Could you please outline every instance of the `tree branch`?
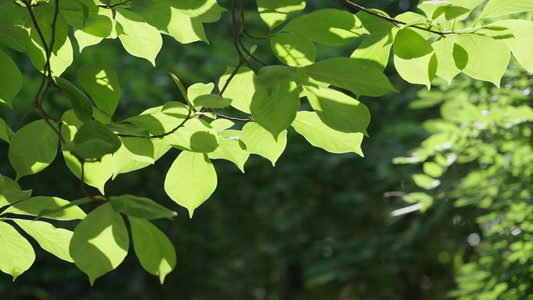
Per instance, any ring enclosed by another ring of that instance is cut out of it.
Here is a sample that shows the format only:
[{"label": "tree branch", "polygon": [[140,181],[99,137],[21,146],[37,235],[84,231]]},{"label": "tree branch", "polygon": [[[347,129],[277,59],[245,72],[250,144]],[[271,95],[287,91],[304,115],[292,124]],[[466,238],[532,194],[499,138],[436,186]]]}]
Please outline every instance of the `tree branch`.
[{"label": "tree branch", "polygon": [[[354,3],[353,2],[349,0],[345,0],[346,3],[351,6],[366,13],[377,17],[387,21],[398,27],[400,26],[398,25],[407,25],[408,23],[377,13],[358,4]],[[447,36],[445,35],[453,34],[453,32],[432,30],[431,28],[426,28],[421,26],[415,25],[409,25],[409,27],[412,27],[421,30],[433,33],[443,37]]]}]

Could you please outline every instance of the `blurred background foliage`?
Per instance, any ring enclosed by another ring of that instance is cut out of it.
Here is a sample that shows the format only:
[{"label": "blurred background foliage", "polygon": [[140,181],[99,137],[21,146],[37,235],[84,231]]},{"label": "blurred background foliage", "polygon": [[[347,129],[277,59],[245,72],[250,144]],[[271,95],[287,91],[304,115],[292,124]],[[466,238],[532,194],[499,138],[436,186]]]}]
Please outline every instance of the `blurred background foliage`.
[{"label": "blurred background foliage", "polygon": [[[361,99],[371,110],[370,137],[363,142],[364,159],[354,154],[334,155],[313,147],[293,131],[289,131],[289,145],[274,169],[266,159],[254,157],[247,162],[244,175],[230,162],[215,161],[219,181],[216,193],[196,211],[193,219],[189,219],[185,210],[173,203],[163,191],[163,176],[177,153],[166,154],[156,165],[138,172],[121,175],[105,187],[109,196],[128,193],[149,197],[179,212],[175,221],[162,220],[156,223],[173,241],[179,259],[176,268],[161,287],[158,279],[144,271],[131,251],[123,264],[90,287],[86,276],[72,265],[40,251],[33,267],[13,283],[10,276],[0,276],[0,299],[269,299],[447,299],[533,299],[532,257],[533,210],[531,195],[533,160],[531,132],[532,76],[512,66],[504,77],[501,89],[460,76],[449,87],[436,79],[431,91],[405,83],[389,67],[385,70],[400,93]],[[216,82],[226,69],[238,63],[232,46],[230,17],[226,12],[218,23],[205,25],[210,44],[181,45],[167,37],[154,69],[147,61],[129,56],[115,40],[107,40],[78,54],[65,76],[74,78],[77,67],[95,61],[111,66],[119,73],[122,93],[117,115],[126,118],[143,110],[180,97],[167,72],[176,73],[186,84]],[[82,197],[77,180],[59,160],[40,174],[20,179],[21,187],[32,186],[34,195],[53,195],[72,200]],[[0,109],[13,130],[21,127],[19,120],[31,103],[40,76],[25,56],[3,49],[24,66],[24,90],[14,101],[15,110]],[[366,7],[379,8],[394,16],[415,6],[417,1],[357,1]],[[252,0],[246,3],[247,27],[252,34],[267,35],[268,29],[259,18]],[[346,46],[319,48],[318,59],[337,55],[349,56],[358,42]],[[339,1],[308,1],[307,12],[326,7],[348,8]],[[258,43],[257,55],[272,63],[276,62],[268,44]],[[48,111],[54,115],[54,107],[69,106],[62,98],[51,93]],[[14,178],[14,172],[5,160],[0,165],[0,173]],[[414,206],[423,210],[399,215],[398,209]],[[7,155],[7,143],[0,143],[0,151]],[[219,1],[223,7],[230,8],[231,1]]]}]

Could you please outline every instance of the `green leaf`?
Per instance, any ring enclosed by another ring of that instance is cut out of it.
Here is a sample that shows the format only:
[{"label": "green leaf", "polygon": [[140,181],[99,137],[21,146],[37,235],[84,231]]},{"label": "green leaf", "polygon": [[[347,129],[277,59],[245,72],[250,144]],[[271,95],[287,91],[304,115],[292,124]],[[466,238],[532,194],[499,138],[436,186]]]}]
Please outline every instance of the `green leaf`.
[{"label": "green leaf", "polygon": [[323,123],[315,112],[300,111],[292,125],[296,131],[300,134],[311,144],[332,153],[344,153],[353,152],[359,154],[360,156],[364,156],[360,146],[363,138],[363,133],[349,133],[337,131]]},{"label": "green leaf", "polygon": [[271,29],[283,23],[288,18],[290,14],[299,12],[305,8],[306,4],[303,0],[257,0],[258,11],[262,20],[268,25]]},{"label": "green leaf", "polygon": [[124,47],[131,55],[147,59],[149,61],[155,66],[155,59],[162,46],[162,39],[160,33],[156,28],[149,25],[138,15],[130,11],[122,9],[116,9],[116,14],[115,19],[122,27],[123,33],[119,35],[119,39]]},{"label": "green leaf", "polygon": [[315,87],[304,85],[304,90],[311,105],[323,123],[337,131],[346,132],[360,132],[367,135],[366,129],[370,121],[370,112],[366,106],[353,98],[341,92],[329,88],[319,87]]},{"label": "green leaf", "polygon": [[143,168],[152,164],[155,162],[155,158],[156,142],[158,148],[165,148],[162,152],[164,153],[170,149],[170,146],[160,140],[145,139],[133,137],[119,137],[123,145],[113,154],[114,168],[113,180],[119,173],[125,173]]},{"label": "green leaf", "polygon": [[[109,154],[102,157],[101,161],[89,162],[84,162],[84,179],[87,184],[98,188],[103,195],[104,193],[104,186],[108,179],[110,179],[113,174],[114,164],[112,155]],[[64,124],[61,128],[61,135],[67,142],[72,141],[79,127],[80,127],[84,124],[77,119],[73,111],[69,110],[63,115],[62,120]],[[78,159],[65,149],[66,146],[64,144],[63,154],[66,164],[73,174],[79,178],[81,177],[81,171],[82,167]],[[93,117],[97,120],[105,124],[110,122],[110,118],[101,111],[95,108],[93,111]]]},{"label": "green leaf", "polygon": [[91,120],[80,127],[76,133],[73,141],[77,147],[72,152],[76,155],[84,159],[91,160],[100,160],[104,155],[116,152],[121,146],[121,141],[113,132],[100,122],[96,120]]},{"label": "green leaf", "polygon": [[69,247],[73,232],[65,229],[55,227],[51,224],[47,222],[30,220],[12,219],[15,223],[36,240],[43,249],[61,259],[70,262],[74,262],[69,253]]},{"label": "green leaf", "polygon": [[244,165],[247,160],[249,156],[246,146],[239,138],[241,132],[236,130],[225,130],[218,133],[219,137],[219,147],[214,151],[208,154],[210,159],[225,159],[230,161],[236,164],[244,174]]},{"label": "green leaf", "polygon": [[111,68],[106,66],[94,64],[84,65],[79,68],[77,74],[78,78],[97,106],[111,117],[117,108],[120,96],[120,87],[117,73]]},{"label": "green leaf", "polygon": [[193,117],[185,122],[184,126],[180,128],[171,134],[165,136],[163,140],[170,145],[179,149],[188,151],[206,153],[214,151],[218,146],[218,139],[215,130],[205,121],[195,117]]},{"label": "green leaf", "polygon": [[178,156],[171,166],[166,176],[164,186],[166,192],[170,198],[180,205],[188,209],[190,217],[192,218],[194,210],[204,202],[214,191],[217,185],[217,178],[215,170],[210,160],[206,154],[186,151],[182,151]]},{"label": "green leaf", "polygon": [[[489,81],[493,83],[499,88],[500,80],[504,73],[510,58],[510,52],[508,47],[504,41],[493,39],[489,37],[474,35],[458,35],[456,38],[456,44],[461,47],[468,56],[467,65],[461,70],[465,73],[473,78],[480,80]],[[486,50],[490,48],[490,52]]]},{"label": "green leaf", "polygon": [[423,165],[423,170],[425,174],[434,178],[438,178],[439,177],[443,174],[444,170],[444,168],[440,165],[434,162],[425,162]]},{"label": "green leaf", "polygon": [[425,39],[428,39],[433,36],[433,33],[420,29],[411,26],[417,25],[426,28],[431,22],[425,16],[411,11],[406,12],[398,15],[394,19],[407,23],[398,27],[393,27],[393,31],[397,32],[404,28],[409,28],[413,30],[420,35]]},{"label": "green leaf", "polygon": [[516,13],[533,10],[533,1],[529,0],[489,0],[481,13],[478,18],[478,21],[484,18],[495,17],[503,15]]},{"label": "green leaf", "polygon": [[29,198],[31,195],[31,190],[27,191],[22,191],[20,187],[16,182],[9,178],[4,176],[0,176],[0,180],[2,183],[0,190],[0,208],[17,202]]},{"label": "green leaf", "polygon": [[58,146],[58,134],[43,120],[37,120],[25,126],[15,133],[11,141],[8,154],[9,160],[11,164],[17,173],[17,180],[24,176],[34,174],[39,172],[46,168],[54,159],[56,155]]},{"label": "green leaf", "polygon": [[7,125],[4,120],[5,119],[0,118],[0,138],[8,143],[10,143],[14,133]]},{"label": "green leaf", "polygon": [[[385,68],[388,62],[392,45],[394,39],[392,30],[393,26],[391,23],[381,18],[376,17],[363,12],[357,14],[364,26],[369,31],[370,36],[364,39],[363,41],[351,55],[352,58],[359,59],[363,66],[371,66],[383,71]],[[377,10],[378,13],[385,15],[387,14]]]},{"label": "green leaf", "polygon": [[180,125],[182,126],[191,120],[186,120],[189,114],[188,108],[184,105],[180,103],[181,107],[177,107],[167,113],[161,111],[162,107],[157,110],[150,111],[146,111],[137,116],[126,119],[124,122],[129,122],[139,127],[147,130],[151,135],[161,135],[168,134]]},{"label": "green leaf", "polygon": [[418,84],[425,84],[429,90],[430,89],[432,80],[436,73],[438,64],[436,55],[432,47],[426,39],[410,28],[404,28],[397,33],[394,42],[394,64],[398,72],[403,79],[411,83]]},{"label": "green leaf", "polygon": [[260,69],[255,80],[255,84],[259,87],[265,89],[270,90],[282,83],[293,81],[295,81],[297,76],[297,69],[293,67],[281,66],[268,66]]},{"label": "green leaf", "polygon": [[285,149],[287,141],[287,131],[283,130],[277,137],[277,139],[268,131],[255,122],[249,122],[244,126],[240,135],[240,139],[245,145],[248,152],[260,155],[270,160],[274,167],[277,160]]},{"label": "green leaf", "polygon": [[189,100],[193,103],[196,98],[202,95],[210,94],[214,88],[214,84],[212,83],[205,84],[201,83],[196,83],[192,85],[187,89],[187,96]]},{"label": "green leaf", "polygon": [[69,99],[71,103],[73,109],[76,116],[80,121],[85,122],[89,121],[92,117],[93,109],[91,104],[87,96],[81,91],[66,79],[59,77],[55,77],[54,79],[57,85],[61,90]]},{"label": "green leaf", "polygon": [[12,107],[11,100],[18,94],[22,87],[22,75],[20,71],[17,66],[10,57],[0,50],[0,65],[2,66],[0,69],[0,102],[4,103],[10,107]]},{"label": "green leaf", "polygon": [[131,124],[123,123],[114,123],[112,124],[106,124],[106,127],[111,130],[114,134],[129,137],[133,137],[148,138],[149,134],[147,130],[143,129]]},{"label": "green leaf", "polygon": [[114,210],[127,215],[133,217],[148,219],[153,219],[166,218],[171,219],[177,215],[177,213],[168,209],[165,207],[148,198],[126,194],[116,197],[110,197],[110,202]]},{"label": "green leaf", "polygon": [[379,69],[371,66],[364,66],[358,59],[337,57],[335,58],[324,60],[299,69],[304,73],[316,80],[328,83],[348,90],[359,96],[362,95],[378,97],[392,91],[396,91],[387,78]]},{"label": "green leaf", "polygon": [[197,41],[208,41],[201,21],[197,18],[192,17],[181,10],[171,6],[152,0],[135,1],[131,6],[134,12],[141,16],[147,23],[153,26],[163,33],[171,36],[181,43],[185,44]]},{"label": "green leaf", "polygon": [[112,36],[115,24],[114,20],[110,18],[102,12],[103,8],[98,7],[97,13],[91,13],[83,23],[83,27],[79,29],[75,28],[74,35],[78,42],[79,48],[80,53],[86,47],[97,44],[104,38],[108,38]]},{"label": "green leaf", "polygon": [[205,0],[201,1],[195,0],[182,0],[178,1],[172,0],[155,0],[158,2],[166,4],[171,6],[179,10],[183,14],[193,19],[206,23],[210,23],[215,22],[219,20],[221,16],[221,12],[225,11],[225,9],[219,6],[216,0]]},{"label": "green leaf", "polygon": [[315,61],[316,53],[316,49],[313,43],[307,39],[290,32],[283,32],[277,34],[270,40],[272,49],[280,61],[290,66],[305,66],[311,64]]},{"label": "green leaf", "polygon": [[432,44],[432,46],[435,52],[438,62],[436,74],[446,80],[450,84],[452,80],[455,76],[462,71],[456,66],[456,59],[454,59],[454,48],[456,52],[456,56],[458,55],[457,51],[460,49],[455,43],[455,36],[451,36],[439,39]]},{"label": "green leaf", "polygon": [[440,185],[440,180],[435,179],[427,175],[423,174],[413,174],[412,177],[416,185],[427,190],[433,189],[439,185]]},{"label": "green leaf", "polygon": [[[47,3],[43,3],[32,9],[39,31],[34,26],[31,18],[27,18],[26,23],[26,28],[29,28],[30,41],[26,42],[26,50],[33,64],[38,70],[43,71],[46,61],[46,53],[41,37],[43,37],[47,45],[49,45],[52,37],[52,33],[54,33],[54,43],[50,59],[50,68],[53,76],[60,76],[73,61],[73,52],[71,43],[68,37],[68,26],[62,14],[58,13],[56,18],[55,7]],[[55,18],[56,20],[54,29],[51,28]]]},{"label": "green leaf", "polygon": [[533,53],[533,22],[528,20],[504,20],[492,24],[505,27],[511,31],[513,35],[513,38],[503,40],[509,47],[511,51],[520,64],[530,73],[533,73],[533,56],[530,54]]},{"label": "green leaf", "polygon": [[92,211],[75,228],[70,245],[70,254],[73,259],[76,266],[89,276],[90,283],[93,285],[95,279],[116,268],[123,260],[128,253],[129,241],[128,232],[123,219],[120,214],[114,211],[110,203],[105,203]]},{"label": "green leaf", "polygon": [[12,275],[14,280],[25,271],[28,270],[35,260],[35,254],[31,245],[31,244],[10,225],[4,222],[0,221],[0,268],[4,273]]},{"label": "green leaf", "polygon": [[214,128],[213,129],[220,133],[220,132],[230,128],[234,126],[235,124],[234,122],[227,119],[216,119],[210,123],[210,126]]},{"label": "green leaf", "polygon": [[473,9],[486,0],[456,0],[438,1],[432,0],[434,1],[425,1],[418,5],[418,8],[422,10],[426,15],[429,18],[435,22],[446,20],[452,20],[456,19],[460,20],[467,17]]},{"label": "green leaf", "polygon": [[254,120],[262,127],[270,132],[276,140],[281,132],[288,128],[296,116],[296,113],[300,105],[299,94],[296,84],[293,82],[283,82],[268,90],[261,88],[256,89],[251,105],[251,112]]},{"label": "green leaf", "polygon": [[0,7],[0,24],[12,24],[18,21],[22,18],[27,14],[27,9],[23,7],[14,4],[14,3],[10,1],[9,5],[5,5]]},{"label": "green leaf", "polygon": [[[16,203],[6,209],[2,214],[12,213],[22,215],[37,216],[50,219],[61,220],[73,220],[85,218],[86,214],[77,206],[70,206],[70,202],[57,197],[37,196]],[[52,210],[56,211],[52,213],[46,213],[46,211],[50,211]]]},{"label": "green leaf", "polygon": [[415,192],[417,193],[410,193],[402,197],[402,201],[403,200],[409,203],[417,203],[421,204],[420,210],[422,213],[426,211],[433,203],[433,198],[427,194],[425,193],[419,192]]},{"label": "green leaf", "polygon": [[[236,74],[231,80],[224,91],[223,96],[232,100],[231,106],[239,110],[249,114],[250,112],[250,106],[255,90],[255,75],[253,71],[244,67],[240,67]],[[220,78],[218,86],[219,90],[222,90],[234,69],[228,68],[225,74]]]},{"label": "green leaf", "polygon": [[217,95],[209,94],[207,95],[201,95],[197,97],[193,100],[193,105],[196,107],[221,108],[225,108],[231,105],[231,100],[222,97]]},{"label": "green leaf", "polygon": [[293,20],[285,26],[282,30],[294,33],[313,41],[324,44],[333,45],[338,45],[345,44],[368,32],[362,25],[361,21],[357,17],[351,13],[346,11],[333,9],[322,9],[301,16]]},{"label": "green leaf", "polygon": [[167,274],[168,274],[173,270],[176,264],[176,253],[174,247],[168,237],[149,221],[142,219],[129,216],[128,217],[131,228],[134,250],[141,264],[146,271],[154,275],[159,276],[162,285]]}]

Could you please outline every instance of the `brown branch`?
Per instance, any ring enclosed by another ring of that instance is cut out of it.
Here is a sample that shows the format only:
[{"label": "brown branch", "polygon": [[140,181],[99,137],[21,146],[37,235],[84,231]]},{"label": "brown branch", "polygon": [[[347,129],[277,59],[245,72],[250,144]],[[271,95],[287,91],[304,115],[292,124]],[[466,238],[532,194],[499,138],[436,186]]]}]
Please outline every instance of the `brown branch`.
[{"label": "brown branch", "polygon": [[408,23],[403,21],[398,20],[375,12],[351,1],[349,0],[345,0],[346,3],[351,6],[366,13],[377,17],[387,21],[398,27],[400,26],[398,25],[407,25],[410,27],[429,32],[445,37],[446,35],[453,34],[453,32],[443,31],[438,31],[416,25],[408,25]]},{"label": "brown branch", "polygon": [[244,63],[244,60],[242,59],[240,59],[238,64],[228,78],[225,83],[223,87],[219,93],[218,95],[221,96],[223,96],[222,95],[228,86],[230,82],[237,73],[240,68]]},{"label": "brown branch", "polygon": [[253,120],[252,116],[248,116],[248,118],[239,118],[227,116],[219,113],[215,111],[211,108],[207,108],[206,111],[213,112],[216,116],[220,118],[229,120],[233,121],[242,122],[253,122]]},{"label": "brown branch", "polygon": [[133,2],[133,0],[125,0],[125,1],[117,3],[112,5],[102,4],[98,4],[97,6],[102,8],[109,9],[117,7],[123,5]]}]

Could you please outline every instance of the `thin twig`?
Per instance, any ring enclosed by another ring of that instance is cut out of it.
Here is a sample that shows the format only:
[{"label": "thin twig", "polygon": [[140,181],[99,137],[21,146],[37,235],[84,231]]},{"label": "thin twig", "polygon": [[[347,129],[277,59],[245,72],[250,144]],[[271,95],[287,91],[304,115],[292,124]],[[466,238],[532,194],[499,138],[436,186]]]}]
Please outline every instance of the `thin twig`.
[{"label": "thin twig", "polygon": [[[345,0],[345,2],[349,5],[366,13],[377,17],[385,20],[389,22],[398,27],[400,26],[398,25],[406,25],[409,23],[402,21],[398,20],[375,12],[351,1],[349,0]],[[409,27],[411,27],[425,31],[429,32],[445,37],[446,35],[453,34],[453,32],[443,31],[438,31],[416,25],[409,25]]]},{"label": "thin twig", "polygon": [[230,82],[237,73],[240,68],[244,63],[244,60],[242,59],[240,59],[238,64],[228,78],[225,83],[223,87],[219,93],[218,95],[221,96],[223,96],[222,95],[228,86]]},{"label": "thin twig", "polygon": [[252,122],[253,120],[252,116],[248,116],[248,118],[239,118],[227,116],[219,113],[215,111],[211,108],[207,108],[206,111],[214,113],[217,117],[233,121],[242,122]]},{"label": "thin twig", "polygon": [[133,2],[133,0],[125,0],[125,1],[117,3],[112,5],[103,4],[99,4],[96,6],[107,9],[115,8],[115,7],[127,4]]}]

